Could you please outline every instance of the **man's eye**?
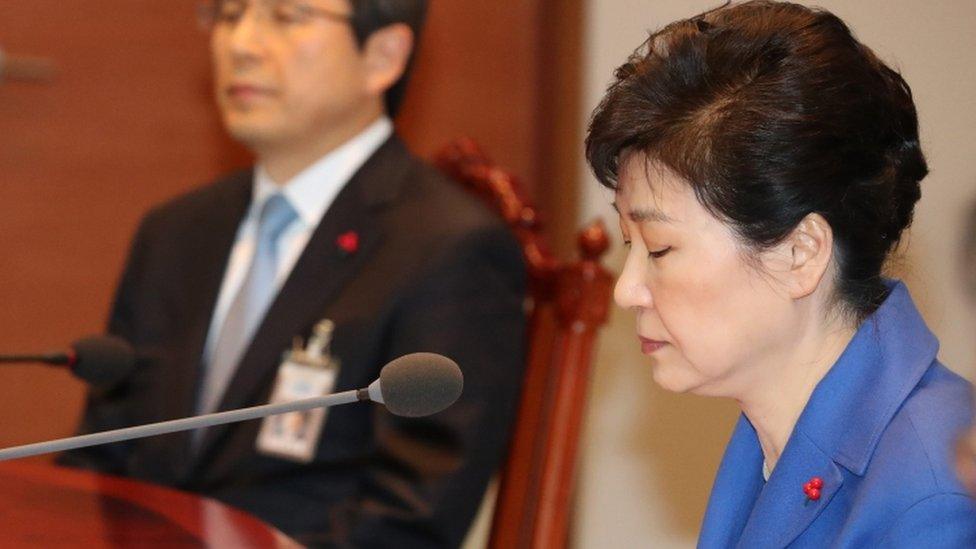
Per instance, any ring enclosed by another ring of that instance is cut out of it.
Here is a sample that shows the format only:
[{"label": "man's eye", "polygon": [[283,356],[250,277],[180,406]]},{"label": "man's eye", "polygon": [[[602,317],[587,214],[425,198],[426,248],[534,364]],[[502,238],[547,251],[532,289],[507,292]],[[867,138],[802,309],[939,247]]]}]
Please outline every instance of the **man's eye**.
[{"label": "man's eye", "polygon": [[276,5],[273,14],[275,21],[283,23],[301,23],[311,18],[312,8],[306,5],[286,2]]},{"label": "man's eye", "polygon": [[221,22],[237,22],[242,16],[247,7],[243,2],[227,1],[216,3],[214,11],[215,20]]},{"label": "man's eye", "polygon": [[671,250],[670,246],[654,251],[649,251],[648,255],[655,260],[664,256]]}]

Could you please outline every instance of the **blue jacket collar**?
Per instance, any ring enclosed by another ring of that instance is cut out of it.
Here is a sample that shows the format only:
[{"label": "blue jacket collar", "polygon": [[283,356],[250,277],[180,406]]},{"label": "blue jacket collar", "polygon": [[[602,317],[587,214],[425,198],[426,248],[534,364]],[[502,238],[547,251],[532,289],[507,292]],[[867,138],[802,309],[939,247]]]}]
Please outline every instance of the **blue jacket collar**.
[{"label": "blue jacket collar", "polygon": [[[699,542],[699,547],[762,546],[786,546],[812,522],[844,483],[840,466],[857,475],[863,475],[884,429],[936,357],[939,342],[926,327],[902,282],[888,282],[890,294],[880,308],[863,323],[842,355],[813,392],[768,482],[764,485],[761,473],[763,457],[755,430],[744,416],[740,417],[719,469],[705,516]],[[807,499],[801,487],[815,475],[824,480],[821,498],[815,502]]]},{"label": "blue jacket collar", "polygon": [[836,462],[857,475],[863,475],[886,426],[936,358],[939,346],[938,341],[927,327],[912,301],[907,289],[901,282],[888,281],[889,295],[880,308],[864,322],[837,362],[815,389],[794,430],[794,434],[801,432]]}]

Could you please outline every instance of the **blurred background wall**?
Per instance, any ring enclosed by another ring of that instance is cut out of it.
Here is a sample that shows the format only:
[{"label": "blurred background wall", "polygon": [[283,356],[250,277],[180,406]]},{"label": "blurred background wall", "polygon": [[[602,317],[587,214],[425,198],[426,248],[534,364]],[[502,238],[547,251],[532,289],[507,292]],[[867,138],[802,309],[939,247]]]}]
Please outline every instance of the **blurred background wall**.
[{"label": "blurred background wall", "polygon": [[[914,92],[920,118],[922,141],[932,172],[924,181],[912,231],[905,239],[903,259],[893,266],[896,274],[905,279],[928,324],[941,339],[941,358],[949,367],[972,380],[976,374],[976,304],[967,297],[960,257],[969,215],[976,199],[976,150],[973,133],[976,121],[976,2],[970,0],[823,0],[801,3],[826,7],[848,22],[858,37],[889,63],[900,69]],[[690,396],[667,394],[653,385],[647,362],[636,346],[632,313],[615,310],[609,328],[601,336],[590,402],[576,516],[576,547],[693,547],[715,470],[738,412],[733,404]],[[647,32],[678,18],[689,17],[722,3],[717,0],[584,0],[584,32],[583,121],[599,101],[614,69],[647,37]],[[609,196],[597,186],[581,162],[580,221],[599,215],[613,220]],[[608,263],[615,272],[621,268],[623,256],[618,235]]]},{"label": "blurred background wall", "polygon": [[[57,72],[46,81],[35,82],[7,79],[0,81],[0,352],[56,349],[85,334],[101,331],[111,302],[113,290],[137,222],[151,205],[203,184],[221,174],[250,164],[248,153],[225,137],[211,98],[208,34],[198,21],[199,0],[0,0],[0,50],[9,56],[32,57],[51,64]],[[433,0],[419,48],[420,55],[398,126],[411,149],[427,158],[454,137],[469,135],[524,179],[528,189],[549,212],[552,232],[575,223],[575,194],[544,192],[539,180],[559,181],[572,190],[577,177],[574,146],[578,140],[579,1],[537,0]],[[85,388],[65,372],[35,366],[0,367],[0,447],[68,435],[73,430]]]},{"label": "blurred background wall", "polygon": [[[196,0],[0,0],[0,47],[8,53],[52,58],[60,72],[50,84],[0,82],[0,352],[55,347],[101,328],[132,231],[147,207],[250,161],[245,152],[225,139],[210,102],[207,36],[196,25]],[[587,117],[601,96],[612,72],[653,28],[714,6],[719,0],[432,0],[429,26],[421,44],[421,60],[399,124],[412,149],[426,156],[457,135],[474,136],[494,158],[521,176],[547,214],[556,248],[568,254],[572,226],[601,215],[617,235],[609,197],[589,176],[583,161],[581,140]],[[715,469],[737,412],[731,403],[666,393],[653,386],[648,366],[635,344],[632,314],[615,311],[600,343],[589,406],[576,506],[575,547],[693,547]],[[976,198],[976,164],[972,133],[976,118],[976,4],[971,0],[825,0],[819,3],[843,17],[866,43],[902,71],[914,89],[931,170],[897,274],[906,279],[927,320],[941,338],[943,361],[971,379],[976,375],[976,316],[965,292],[959,260],[965,223]],[[64,436],[73,429],[84,388],[64,373],[27,366],[0,369],[0,446]],[[618,236],[607,263],[618,271],[623,259]]]}]

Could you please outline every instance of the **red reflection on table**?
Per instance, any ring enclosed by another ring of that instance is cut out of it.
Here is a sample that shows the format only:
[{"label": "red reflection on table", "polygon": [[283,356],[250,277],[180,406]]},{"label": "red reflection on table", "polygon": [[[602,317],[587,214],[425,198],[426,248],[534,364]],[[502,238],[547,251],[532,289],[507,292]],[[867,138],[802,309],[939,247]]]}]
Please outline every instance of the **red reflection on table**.
[{"label": "red reflection on table", "polygon": [[301,546],[280,532],[246,513],[213,500],[138,481],[33,462],[0,462],[0,544],[4,547],[123,547],[296,548]]}]

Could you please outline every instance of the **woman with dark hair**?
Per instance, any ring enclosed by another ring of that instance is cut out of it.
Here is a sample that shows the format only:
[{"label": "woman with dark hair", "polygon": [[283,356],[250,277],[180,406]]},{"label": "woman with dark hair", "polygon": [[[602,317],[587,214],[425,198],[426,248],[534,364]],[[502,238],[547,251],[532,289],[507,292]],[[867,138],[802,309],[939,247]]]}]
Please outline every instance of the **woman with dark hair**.
[{"label": "woman with dark hair", "polygon": [[655,382],[670,390],[734,398],[743,410],[715,480],[699,541],[701,547],[892,547],[976,547],[976,507],[952,472],[951,447],[971,416],[970,385],[937,361],[938,340],[927,328],[902,283],[882,277],[882,267],[910,223],[927,167],[919,146],[917,117],[909,86],[830,13],[793,4],[753,0],[671,24],[650,37],[615,74],[615,79],[591,120],[586,146],[587,158],[600,182],[614,190],[628,256],[615,290],[616,303],[637,312],[637,333],[642,351],[651,358]]}]

